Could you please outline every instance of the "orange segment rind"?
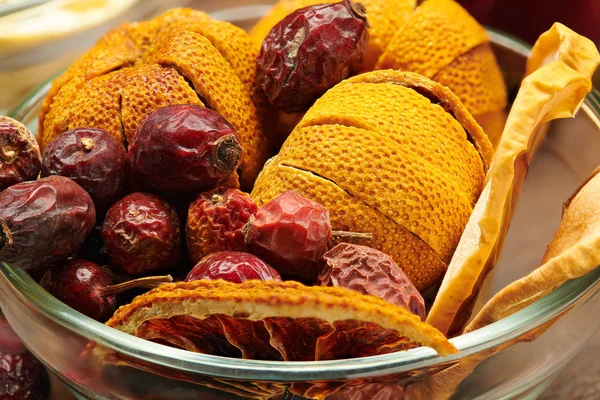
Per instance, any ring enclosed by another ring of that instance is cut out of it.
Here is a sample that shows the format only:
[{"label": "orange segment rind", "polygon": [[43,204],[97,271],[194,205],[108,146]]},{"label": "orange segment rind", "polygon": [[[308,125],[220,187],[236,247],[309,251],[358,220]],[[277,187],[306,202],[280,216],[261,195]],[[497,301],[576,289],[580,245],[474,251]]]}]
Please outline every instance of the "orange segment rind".
[{"label": "orange segment rind", "polygon": [[[283,341],[292,340],[295,329],[294,322],[308,330],[317,319],[316,326],[321,334],[316,340],[315,353],[314,358],[337,358],[338,354],[347,357],[348,353],[332,350],[327,347],[340,342],[331,342],[328,338],[334,330],[337,335],[349,334],[361,327],[363,335],[372,335],[374,342],[365,341],[364,347],[357,343],[351,343],[352,349],[343,348],[353,356],[380,354],[406,348],[407,343],[417,343],[432,348],[443,357],[457,352],[454,346],[440,333],[403,308],[392,305],[381,299],[341,288],[325,287],[307,287],[295,282],[273,282],[249,281],[239,284],[222,281],[201,280],[164,285],[134,299],[131,304],[120,307],[106,325],[130,334],[155,339],[188,349],[215,350],[215,338],[219,338],[230,344],[229,351],[248,355],[259,345],[251,341],[237,340],[232,343],[227,339],[228,335],[239,336],[255,328],[262,332],[253,339],[258,340],[263,335],[268,335],[271,341],[275,337],[266,332],[265,321],[277,321],[283,318],[289,332]],[[332,327],[323,330],[321,321]],[[271,346],[264,339],[259,346]],[[274,354],[264,351],[261,355]],[[245,326],[240,331],[239,323]],[[159,334],[164,328],[164,336]],[[177,337],[171,342],[173,334]]]}]

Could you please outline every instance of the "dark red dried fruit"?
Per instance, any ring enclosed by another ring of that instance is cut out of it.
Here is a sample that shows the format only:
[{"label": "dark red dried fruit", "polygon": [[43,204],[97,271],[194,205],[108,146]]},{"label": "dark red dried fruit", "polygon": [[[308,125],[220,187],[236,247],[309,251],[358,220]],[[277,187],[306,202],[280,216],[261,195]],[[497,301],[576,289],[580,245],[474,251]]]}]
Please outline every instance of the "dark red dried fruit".
[{"label": "dark red dried fruit", "polygon": [[234,129],[222,116],[211,110],[195,105],[174,105],[158,109],[147,116],[140,124],[129,146],[128,161],[133,180],[147,189],[155,192],[173,194],[192,194],[215,186],[235,172],[241,161],[242,148]]},{"label": "dark red dried fruit", "polygon": [[172,266],[180,259],[180,230],[178,217],[173,207],[157,196],[139,192],[124,197],[109,209],[104,222],[102,234],[106,251],[113,265],[122,269],[127,273],[133,275],[139,275]]},{"label": "dark red dried fruit", "polygon": [[63,133],[54,139],[46,148],[43,155],[42,176],[59,175],[69,177],[84,188],[91,196],[100,215],[100,210],[106,211],[109,207],[123,195],[126,183],[126,153],[122,143],[102,129],[82,128],[76,128]]},{"label": "dark red dried fruit", "polygon": [[362,4],[346,0],[339,3],[309,6],[293,12],[273,27],[264,40],[257,62],[257,81],[272,104],[287,113],[306,111],[312,103],[330,88],[360,70],[364,53],[368,40],[368,27],[365,8]]},{"label": "dark red dried fruit", "polygon": [[263,259],[285,278],[298,279],[305,281],[314,282],[318,274],[318,261],[326,251],[328,242],[332,233],[329,212],[325,207],[304,197],[296,191],[287,191],[270,202],[259,208],[255,216],[244,229],[246,234],[245,239],[251,252]]},{"label": "dark red dried fruit", "polygon": [[27,128],[19,122],[9,117],[0,116],[0,191],[1,191],[12,185],[22,182],[36,179],[40,171],[41,165],[41,159],[39,146],[35,138]]},{"label": "dark red dried fruit", "polygon": [[107,269],[89,261],[76,259],[54,267],[48,271],[41,280],[40,285],[55,297],[64,303],[85,315],[98,321],[104,322],[111,317],[115,310],[117,305],[116,295],[124,291],[138,287],[151,288],[163,283],[172,281],[171,276],[166,276],[142,278],[114,285],[112,277]]},{"label": "dark red dried fruit", "polygon": [[318,285],[325,286],[337,286],[355,290],[367,294],[379,297],[393,304],[404,307],[425,320],[425,307],[423,298],[404,273],[390,257],[383,253],[370,247],[353,244],[340,243],[323,255],[322,270],[318,278]]},{"label": "dark red dried fruit", "polygon": [[20,183],[12,186],[0,193],[0,261],[5,261],[18,268],[31,269],[49,267],[75,253],[92,229],[96,216],[94,204],[86,191],[69,178],[58,176],[51,176],[37,181]]},{"label": "dark red dried fruit", "polygon": [[40,362],[28,353],[15,354],[0,353],[0,399],[7,400],[45,400],[49,398],[50,386],[48,374]]},{"label": "dark red dried fruit", "polygon": [[235,283],[241,283],[248,280],[267,280],[282,281],[278,273],[258,257],[248,253],[232,251],[223,251],[211,254],[203,258],[189,273],[185,280],[187,282],[196,280],[205,279],[213,280],[220,279]]},{"label": "dark red dried fruit", "polygon": [[252,215],[256,214],[258,208],[249,195],[236,189],[229,189],[223,193],[219,190],[202,193],[190,206],[186,226],[186,235],[189,254],[192,262],[196,263],[205,256],[218,251],[243,251],[245,248],[243,228]]}]

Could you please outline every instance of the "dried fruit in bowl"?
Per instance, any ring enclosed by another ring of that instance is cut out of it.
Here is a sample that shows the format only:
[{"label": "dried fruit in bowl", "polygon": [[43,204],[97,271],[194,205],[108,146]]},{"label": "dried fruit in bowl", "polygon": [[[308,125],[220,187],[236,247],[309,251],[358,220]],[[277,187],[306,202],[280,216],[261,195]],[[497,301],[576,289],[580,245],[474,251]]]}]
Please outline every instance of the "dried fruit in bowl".
[{"label": "dried fruit in bowl", "polygon": [[454,346],[441,334],[404,308],[392,305],[381,299],[342,288],[320,287],[308,287],[296,282],[250,281],[239,284],[222,281],[202,280],[167,284],[138,297],[130,304],[119,309],[106,325],[136,336],[193,351],[217,355],[258,359],[296,361],[323,360],[367,356],[404,350],[420,345],[431,347],[443,356],[456,353]]},{"label": "dried fruit in bowl", "polygon": [[36,179],[41,169],[41,158],[39,146],[34,136],[23,124],[9,117],[0,116],[0,192],[10,186],[22,182]]},{"label": "dried fruit in bowl", "polygon": [[442,85],[416,74],[397,71],[374,71],[350,78],[331,89],[312,106],[284,144],[279,154],[268,162],[256,181],[252,196],[260,207],[288,190],[295,190],[329,209],[333,230],[372,233],[371,246],[391,256],[418,289],[423,291],[441,279],[482,189],[486,172],[492,159],[493,150],[487,137],[455,95]]},{"label": "dried fruit in bowl", "polygon": [[[483,27],[458,4],[452,0],[428,0],[424,1],[408,0],[361,0],[366,10],[370,37],[363,63],[363,71],[391,68],[419,73],[450,88],[460,99],[487,133],[495,146],[501,134],[506,116],[504,110],[507,104],[507,94],[503,78],[490,46],[490,40]],[[250,33],[256,47],[260,47],[264,39],[272,28],[287,15],[302,7],[330,2],[322,0],[279,0],[270,11],[255,26]]]},{"label": "dried fruit in bowl", "polygon": [[42,148],[65,130],[83,126],[104,129],[125,144],[129,142],[142,119],[155,109],[174,104],[194,104],[207,107],[219,113],[234,126],[245,151],[239,170],[241,184],[250,187],[268,155],[265,138],[261,132],[258,111],[253,102],[256,51],[253,47],[249,36],[242,30],[226,22],[214,21],[205,13],[188,9],[173,9],[149,21],[122,25],[103,36],[93,48],[79,59],[62,75],[53,82],[41,110],[39,123]]},{"label": "dried fruit in bowl", "polygon": [[574,115],[591,89],[591,77],[600,62],[600,57],[596,48],[590,40],[579,35],[558,22],[535,43],[528,61],[529,75],[524,79],[511,111],[494,159],[486,180],[486,185],[466,228],[429,314],[427,321],[449,335],[460,333],[468,320],[475,300],[485,277],[495,264],[499,255],[519,193],[535,148],[541,139],[541,125],[553,119],[570,117]]}]

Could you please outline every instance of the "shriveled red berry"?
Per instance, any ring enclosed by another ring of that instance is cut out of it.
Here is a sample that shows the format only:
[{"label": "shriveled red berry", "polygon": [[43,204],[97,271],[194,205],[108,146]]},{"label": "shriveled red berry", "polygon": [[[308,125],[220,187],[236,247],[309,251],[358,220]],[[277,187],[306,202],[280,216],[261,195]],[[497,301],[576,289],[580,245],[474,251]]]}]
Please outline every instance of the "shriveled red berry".
[{"label": "shriveled red berry", "polygon": [[49,398],[50,386],[48,374],[42,365],[31,353],[27,352],[19,354],[10,354],[0,352],[0,399],[7,400],[45,400]]},{"label": "shriveled red berry", "polygon": [[130,275],[139,275],[172,266],[180,259],[180,229],[179,220],[174,208],[165,201],[157,196],[139,192],[127,196],[116,203],[110,208],[105,218],[102,233],[106,251],[113,265],[120,268]]},{"label": "shriveled red berry", "polygon": [[337,286],[355,290],[367,294],[379,297],[393,304],[404,307],[425,321],[425,307],[423,298],[404,273],[390,257],[379,251],[369,247],[355,244],[342,243],[337,245],[323,255],[322,268],[317,283],[322,286]]},{"label": "shriveled red berry", "polygon": [[128,161],[133,180],[152,192],[175,194],[193,194],[215,186],[235,172],[241,161],[242,148],[234,129],[228,121],[216,112],[196,105],[174,105],[158,109],[147,116],[140,124],[129,146]]},{"label": "shriveled red berry", "polygon": [[332,231],[328,209],[319,204],[304,197],[296,191],[287,191],[272,201],[259,208],[255,216],[245,227],[245,240],[250,251],[266,261],[285,278],[298,279],[303,281],[314,282],[318,274],[318,262],[327,249],[327,243],[331,236]]},{"label": "shriveled red berry", "polygon": [[186,226],[186,236],[190,257],[193,263],[197,263],[201,259],[209,254],[219,251],[243,251],[245,248],[243,228],[249,220],[252,215],[256,214],[258,208],[249,195],[236,189],[229,189],[224,192],[217,190],[202,193],[190,206]]},{"label": "shriveled red berry", "polygon": [[368,27],[365,8],[362,4],[345,0],[340,3],[310,6],[295,11],[276,24],[265,38],[257,62],[257,81],[271,103],[287,113],[306,111],[312,103],[331,87],[359,71],[368,40]]},{"label": "shriveled red berry", "polygon": [[79,184],[89,193],[98,209],[105,211],[124,194],[126,182],[126,153],[123,145],[115,138],[104,130],[88,128],[76,128],[63,133],[54,139],[46,148],[43,155],[42,176],[59,175],[69,177]]},{"label": "shriveled red berry", "polygon": [[9,117],[0,116],[0,191],[1,191],[12,185],[22,182],[36,179],[40,171],[41,165],[41,158],[39,146],[35,138],[29,130],[21,123]]},{"label": "shriveled red berry", "polygon": [[262,260],[254,255],[248,253],[233,251],[221,251],[209,255],[205,257],[190,271],[185,280],[187,282],[196,280],[205,279],[213,280],[220,279],[235,283],[241,283],[248,280],[270,280],[281,281],[279,274]]},{"label": "shriveled red berry", "polygon": [[113,279],[108,269],[92,262],[81,259],[75,259],[54,267],[46,272],[39,284],[55,297],[67,305],[87,316],[101,322],[105,321],[113,315],[117,305],[117,294],[136,287],[151,288],[161,283],[173,281],[170,276],[148,277],[113,285]]},{"label": "shriveled red berry", "polygon": [[57,262],[74,254],[83,242],[93,226],[96,218],[94,205],[88,193],[71,179],[60,176],[52,176],[29,182],[25,182],[14,185],[0,193],[0,261],[7,262],[16,267],[26,269],[33,269],[52,266]]}]

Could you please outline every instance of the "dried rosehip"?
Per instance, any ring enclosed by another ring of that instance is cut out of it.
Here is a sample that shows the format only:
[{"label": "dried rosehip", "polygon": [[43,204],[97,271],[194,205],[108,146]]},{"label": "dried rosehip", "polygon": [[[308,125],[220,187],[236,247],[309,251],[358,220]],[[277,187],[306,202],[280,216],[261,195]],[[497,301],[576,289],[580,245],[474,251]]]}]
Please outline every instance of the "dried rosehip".
[{"label": "dried rosehip", "polygon": [[0,193],[0,261],[5,261],[18,268],[31,269],[49,267],[75,253],[83,242],[93,226],[96,216],[94,205],[88,193],[71,179],[59,176],[52,176],[35,181],[20,183],[12,186]]},{"label": "dried rosehip", "polygon": [[45,369],[38,360],[33,357],[29,352],[18,354],[11,354],[0,352],[0,399],[7,400],[45,400],[49,398],[50,386],[49,378]]},{"label": "dried rosehip", "polygon": [[370,247],[353,244],[341,243],[330,250],[323,256],[322,269],[317,282],[321,286],[337,286],[355,290],[367,294],[379,297],[393,304],[404,307],[425,320],[425,307],[423,298],[404,273],[390,257],[383,253]]},{"label": "dried rosehip", "polygon": [[270,202],[259,208],[255,216],[251,218],[243,229],[245,236],[245,241],[249,250],[267,262],[285,278],[298,280],[311,283],[315,281],[319,273],[319,261],[327,249],[329,242],[362,240],[370,240],[372,235],[368,234],[338,231],[332,231],[328,209],[319,204],[304,197],[294,190],[285,192]]},{"label": "dried rosehip", "polygon": [[212,187],[225,180],[235,172],[241,161],[242,148],[234,129],[222,116],[211,110],[195,105],[174,105],[158,109],[147,116],[140,124],[129,146],[128,155],[128,162],[133,179],[147,189],[155,192],[173,194],[191,194]]},{"label": "dried rosehip", "polygon": [[1,191],[12,185],[22,182],[36,179],[40,171],[41,165],[41,159],[39,146],[35,138],[27,128],[19,122],[9,117],[0,116],[0,191]]},{"label": "dried rosehip", "polygon": [[219,251],[241,251],[245,250],[244,236],[242,229],[248,221],[252,215],[256,214],[258,208],[249,195],[236,189],[229,189],[223,193],[219,190],[202,193],[190,206],[186,226],[186,234],[188,249],[192,262],[196,263],[201,259],[209,254]]},{"label": "dried rosehip", "polygon": [[132,275],[139,275],[174,265],[180,258],[180,227],[178,217],[173,207],[157,196],[139,192],[124,197],[110,208],[105,218],[102,233],[106,251],[113,265]]},{"label": "dried rosehip", "polygon": [[368,39],[368,27],[365,8],[362,4],[345,0],[339,3],[309,6],[293,12],[273,27],[264,40],[257,62],[257,81],[272,104],[287,113],[306,111],[312,103],[331,87],[359,71]]},{"label": "dried rosehip", "polygon": [[107,269],[96,264],[82,259],[76,259],[54,267],[46,273],[39,284],[55,297],[76,310],[89,317],[102,322],[111,317],[116,308],[117,302],[116,295],[126,290],[138,287],[153,287],[161,283],[173,281],[170,276],[142,278],[114,285],[111,275]]},{"label": "dried rosehip", "polygon": [[91,196],[100,215],[100,210],[106,211],[112,204],[123,195],[126,183],[126,153],[123,145],[115,138],[104,130],[88,128],[76,128],[63,133],[54,139],[46,148],[43,155],[42,176],[59,175],[71,178],[85,189]]},{"label": "dried rosehip", "polygon": [[248,280],[267,280],[282,281],[278,273],[258,257],[248,253],[233,251],[221,251],[209,255],[205,257],[190,271],[185,280],[187,282],[196,280],[205,279],[213,280],[220,279],[235,283],[241,283]]}]

